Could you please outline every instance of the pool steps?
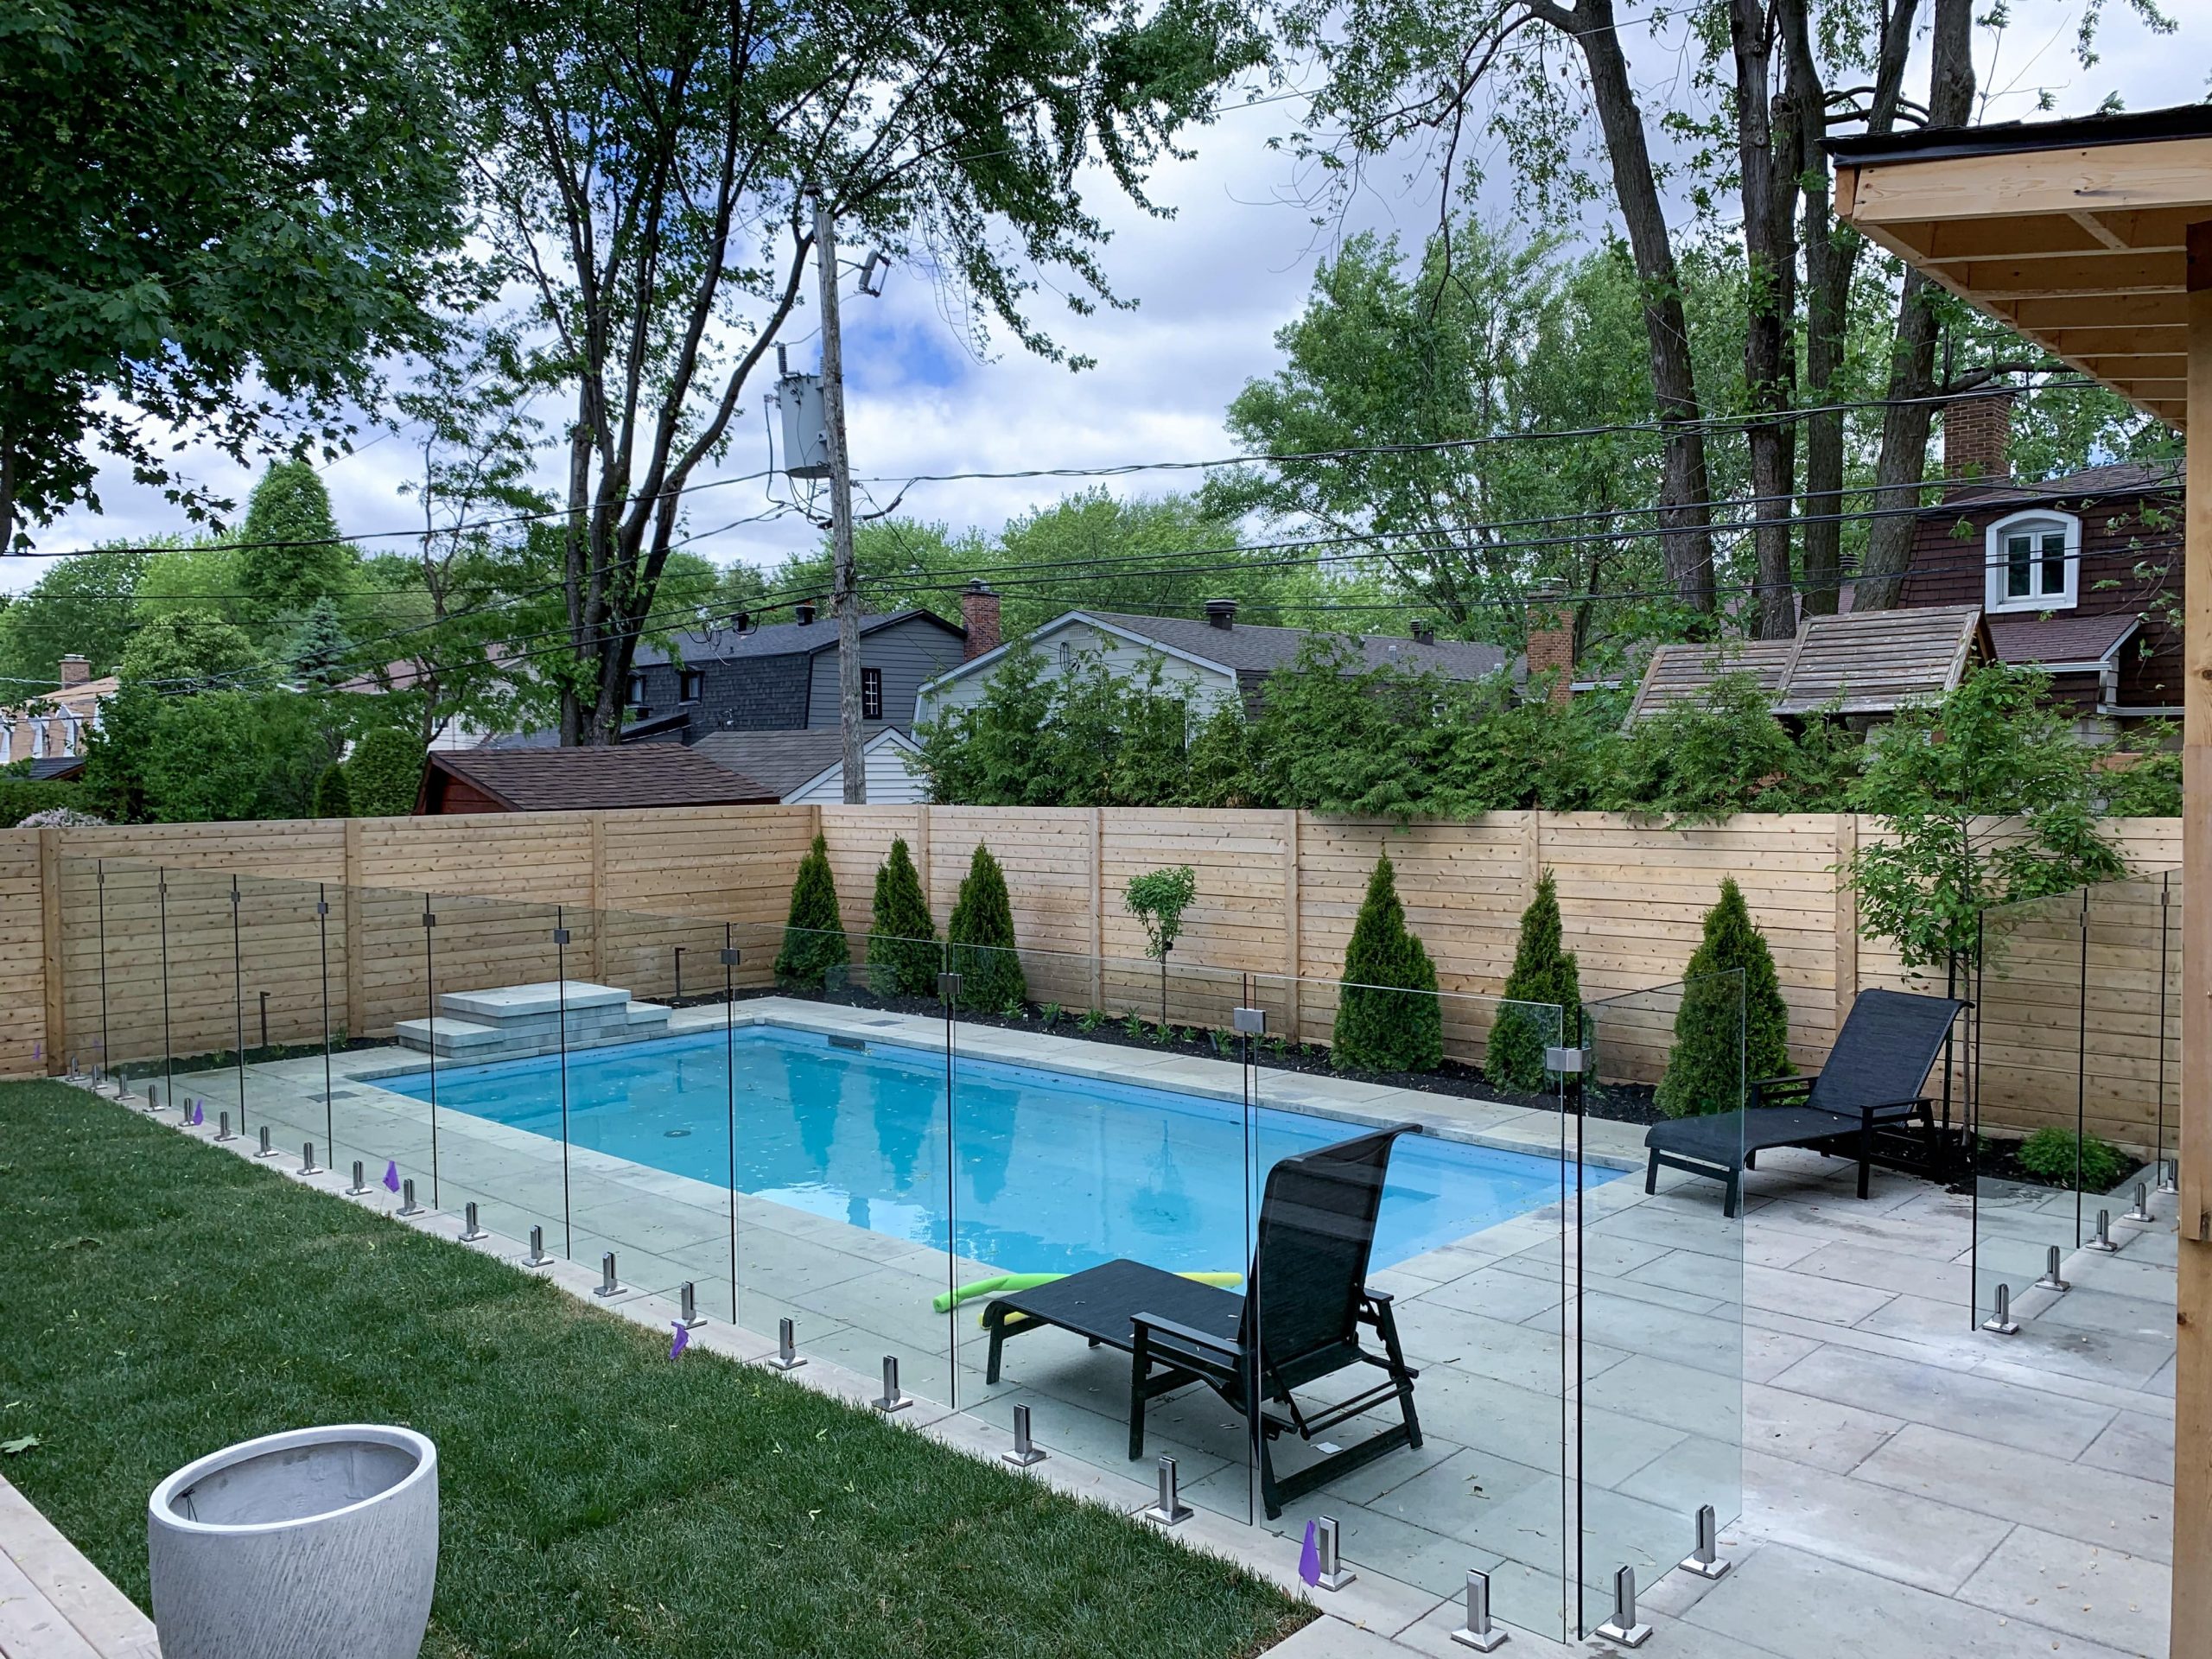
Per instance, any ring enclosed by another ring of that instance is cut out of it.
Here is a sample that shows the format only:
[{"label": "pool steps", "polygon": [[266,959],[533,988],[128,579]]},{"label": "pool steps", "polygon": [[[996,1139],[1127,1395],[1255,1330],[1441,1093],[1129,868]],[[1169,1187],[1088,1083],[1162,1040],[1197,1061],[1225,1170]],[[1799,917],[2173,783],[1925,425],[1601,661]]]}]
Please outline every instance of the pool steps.
[{"label": "pool steps", "polygon": [[396,1022],[393,1033],[400,1046],[442,1059],[477,1064],[543,1055],[562,1047],[562,1007],[566,1005],[566,1047],[576,1049],[639,1041],[666,1035],[671,1010],[664,1006],[633,1000],[626,989],[584,982],[544,982],[441,995],[437,1016]]}]

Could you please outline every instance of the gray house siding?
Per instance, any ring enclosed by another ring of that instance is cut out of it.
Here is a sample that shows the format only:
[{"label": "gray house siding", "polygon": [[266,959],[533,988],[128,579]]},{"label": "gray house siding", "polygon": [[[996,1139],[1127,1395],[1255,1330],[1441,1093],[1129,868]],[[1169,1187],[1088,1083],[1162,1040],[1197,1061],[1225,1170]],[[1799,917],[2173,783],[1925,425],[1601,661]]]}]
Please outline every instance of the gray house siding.
[{"label": "gray house siding", "polygon": [[[963,659],[963,640],[924,618],[915,618],[869,633],[861,642],[861,666],[880,670],[883,684],[882,721],[906,732],[915,720],[916,695],[923,683],[957,667]],[[796,724],[832,728],[838,723],[840,687],[836,652],[827,650],[813,658],[807,717]]]},{"label": "gray house siding", "polygon": [[[687,743],[717,730],[774,730],[833,727],[838,723],[838,677],[834,626],[825,620],[799,632],[802,639],[818,632],[820,642],[808,650],[722,658],[696,653],[684,667],[700,676],[699,697],[689,702],[680,701],[683,671],[669,661],[639,662],[635,671],[642,679],[642,709],[633,706],[632,718],[652,718],[688,709],[690,718],[683,737]],[[883,673],[884,721],[906,730],[913,722],[916,692],[923,683],[958,665],[963,655],[963,638],[931,620],[919,616],[871,629],[861,637],[861,664]]]}]

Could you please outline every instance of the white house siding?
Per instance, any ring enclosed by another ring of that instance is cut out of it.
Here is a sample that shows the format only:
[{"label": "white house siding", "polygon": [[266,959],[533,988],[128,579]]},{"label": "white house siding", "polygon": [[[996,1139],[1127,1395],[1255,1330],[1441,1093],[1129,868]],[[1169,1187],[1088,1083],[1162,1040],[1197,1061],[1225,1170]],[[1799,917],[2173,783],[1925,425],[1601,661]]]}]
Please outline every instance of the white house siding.
[{"label": "white house siding", "polygon": [[[926,780],[909,772],[904,761],[910,751],[895,743],[881,741],[864,754],[868,803],[871,804],[915,804],[927,799]],[[787,804],[839,804],[843,799],[842,765],[836,766],[785,799]]]},{"label": "white house siding", "polygon": [[[1141,681],[1148,657],[1160,658],[1162,689],[1184,696],[1194,719],[1204,717],[1217,703],[1238,696],[1236,677],[1192,663],[1146,643],[1134,642],[1077,620],[1046,630],[1033,637],[1032,643],[1044,658],[1048,676],[1058,678],[1062,671],[1062,645],[1067,645],[1078,668],[1087,655],[1102,659],[1111,670],[1134,683]],[[1002,658],[986,670],[962,677],[923,699],[916,715],[918,722],[932,718],[931,708],[973,707],[985,698],[991,678],[1006,659]]]}]

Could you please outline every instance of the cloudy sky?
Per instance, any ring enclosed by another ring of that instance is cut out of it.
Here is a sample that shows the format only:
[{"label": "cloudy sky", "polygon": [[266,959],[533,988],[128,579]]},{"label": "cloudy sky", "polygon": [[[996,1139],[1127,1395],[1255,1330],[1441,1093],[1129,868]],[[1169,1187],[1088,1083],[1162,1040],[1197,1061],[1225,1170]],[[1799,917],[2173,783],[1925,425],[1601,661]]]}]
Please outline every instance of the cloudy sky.
[{"label": "cloudy sky", "polygon": [[[1196,159],[1166,165],[1155,177],[1154,195],[1174,216],[1150,219],[1100,185],[1092,200],[1116,232],[1104,257],[1116,287],[1139,306],[1084,319],[1046,310],[1053,297],[1041,293],[1039,317],[1070,351],[1095,356],[1098,366],[1077,375],[1007,348],[979,360],[940,317],[937,296],[924,273],[896,270],[881,299],[852,298],[846,307],[849,419],[855,471],[864,478],[901,481],[920,474],[1103,467],[1141,461],[1204,459],[1229,452],[1221,416],[1243,384],[1274,368],[1274,332],[1300,308],[1316,262],[1351,228],[1397,229],[1415,243],[1435,221],[1436,198],[1416,160],[1380,168],[1346,213],[1318,227],[1289,155],[1266,143],[1296,121],[1296,101],[1231,108],[1195,139]],[[2018,0],[2013,26],[1982,70],[1989,119],[2034,118],[2037,92],[2048,90],[2058,114],[2088,112],[2116,91],[2130,109],[2145,109],[2204,98],[2212,53],[2212,3],[2167,0],[2179,33],[2156,37],[2119,3],[2107,7],[2096,65],[2083,69],[2071,51],[2082,1]],[[415,516],[398,492],[416,461],[407,434],[368,431],[324,473],[342,526],[350,534],[404,528]],[[906,493],[903,513],[988,531],[1082,481],[1027,479],[915,485]],[[78,512],[39,533],[41,546],[60,550],[183,529],[160,494],[110,467],[99,480],[105,513]],[[787,517],[704,536],[695,545],[717,560],[769,564],[811,537],[802,521]],[[1649,111],[1683,96],[1680,38],[1640,32],[1629,48]],[[740,485],[698,497],[688,528],[707,532],[765,505],[759,485]],[[767,459],[757,395],[721,473],[755,473]],[[242,499],[251,480],[220,457],[195,451],[187,460],[199,480]],[[0,558],[0,588],[29,587],[48,559]],[[1167,473],[1113,481],[1116,492],[1149,494],[1192,480]],[[1500,188],[1484,210],[1503,219],[1511,206]],[[887,504],[899,486],[871,485],[874,499]]]}]

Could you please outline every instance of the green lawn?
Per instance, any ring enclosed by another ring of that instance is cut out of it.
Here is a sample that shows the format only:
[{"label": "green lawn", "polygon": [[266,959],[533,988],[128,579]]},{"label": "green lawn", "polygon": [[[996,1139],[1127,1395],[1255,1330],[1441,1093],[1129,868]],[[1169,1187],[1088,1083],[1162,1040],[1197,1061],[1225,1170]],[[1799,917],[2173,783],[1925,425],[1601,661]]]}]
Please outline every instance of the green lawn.
[{"label": "green lawn", "polygon": [[696,1351],[671,1364],[666,1338],[586,1307],[536,1277],[395,1224],[59,1084],[0,1084],[0,1215],[7,1217],[0,1280],[0,1441],[36,1435],[36,1446],[0,1460],[3,1471],[123,1589],[145,1603],[145,1495],[169,1470],[226,1443],[299,1425],[374,1420],[414,1425],[437,1441],[442,1457],[444,1548],[427,1656],[1236,1656],[1262,1648],[1305,1621],[1306,1611],[1253,1575],[767,1374]]}]

